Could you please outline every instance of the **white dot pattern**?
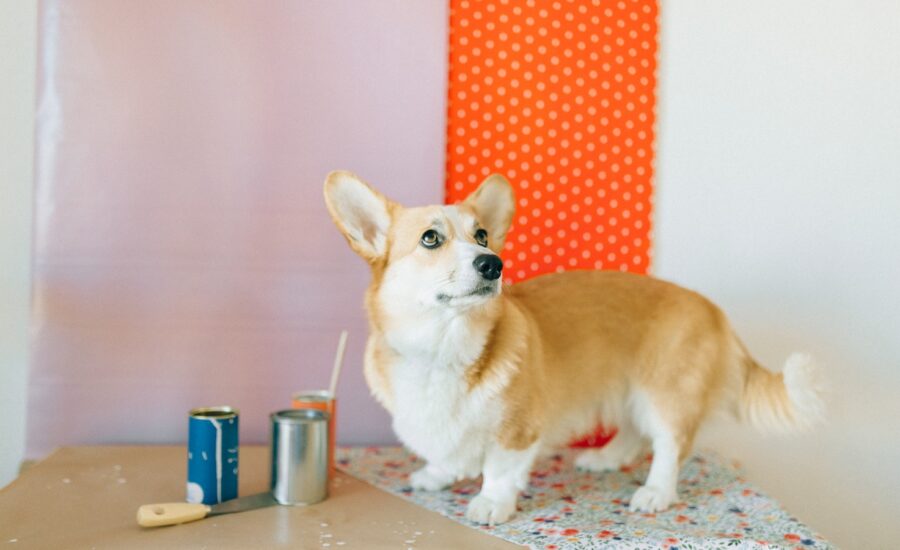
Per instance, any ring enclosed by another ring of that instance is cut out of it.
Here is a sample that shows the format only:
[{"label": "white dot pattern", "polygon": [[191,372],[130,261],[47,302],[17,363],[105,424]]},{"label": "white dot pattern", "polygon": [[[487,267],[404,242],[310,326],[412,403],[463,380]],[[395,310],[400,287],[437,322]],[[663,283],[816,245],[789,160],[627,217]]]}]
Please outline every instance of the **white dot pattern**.
[{"label": "white dot pattern", "polygon": [[504,253],[504,278],[510,283],[544,273],[576,269],[613,269],[644,273],[649,269],[652,192],[657,15],[657,2],[644,0],[594,1],[556,0],[451,0],[447,173],[447,201],[463,200],[489,173],[502,172],[516,189],[517,211]]}]

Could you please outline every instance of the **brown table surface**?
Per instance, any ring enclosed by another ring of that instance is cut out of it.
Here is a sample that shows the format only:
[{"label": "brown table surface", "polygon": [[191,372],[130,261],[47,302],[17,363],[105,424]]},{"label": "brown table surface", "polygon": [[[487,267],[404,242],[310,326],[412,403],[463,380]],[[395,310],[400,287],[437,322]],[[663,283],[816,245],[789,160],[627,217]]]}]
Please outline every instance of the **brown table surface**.
[{"label": "brown table surface", "polygon": [[[179,526],[145,529],[136,525],[135,512],[141,504],[184,501],[187,456],[184,447],[129,447],[68,447],[59,449],[0,491],[0,548],[96,549],[117,548],[210,548],[310,548],[335,550],[396,548],[421,550],[466,548],[511,549],[518,546],[467,527],[405,501],[340,472],[332,482],[330,499],[307,507],[276,506],[234,514],[217,516]],[[241,447],[239,494],[245,496],[268,489],[268,449],[264,447]]]}]

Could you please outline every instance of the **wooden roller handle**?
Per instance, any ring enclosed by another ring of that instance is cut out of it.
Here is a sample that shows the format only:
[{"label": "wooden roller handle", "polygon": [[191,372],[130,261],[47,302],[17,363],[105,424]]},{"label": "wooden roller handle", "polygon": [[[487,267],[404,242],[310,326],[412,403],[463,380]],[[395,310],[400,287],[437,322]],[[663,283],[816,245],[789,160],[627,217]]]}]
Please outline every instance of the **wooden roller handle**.
[{"label": "wooden roller handle", "polygon": [[211,510],[209,506],[202,504],[180,503],[162,503],[158,504],[150,504],[140,506],[137,512],[137,520],[138,524],[144,527],[153,527],[178,524],[203,519]]}]

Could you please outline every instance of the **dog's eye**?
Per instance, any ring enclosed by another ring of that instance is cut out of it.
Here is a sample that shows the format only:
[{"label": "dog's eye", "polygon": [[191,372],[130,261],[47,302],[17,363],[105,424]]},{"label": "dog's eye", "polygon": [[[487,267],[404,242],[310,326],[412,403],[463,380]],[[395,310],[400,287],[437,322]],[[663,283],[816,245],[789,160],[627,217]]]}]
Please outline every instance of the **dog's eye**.
[{"label": "dog's eye", "polygon": [[426,230],[423,234],[420,240],[421,244],[425,247],[431,249],[436,248],[441,245],[440,235],[434,230]]},{"label": "dog's eye", "polygon": [[475,233],[474,238],[478,244],[484,247],[488,247],[488,234],[486,230],[482,229],[478,229]]}]

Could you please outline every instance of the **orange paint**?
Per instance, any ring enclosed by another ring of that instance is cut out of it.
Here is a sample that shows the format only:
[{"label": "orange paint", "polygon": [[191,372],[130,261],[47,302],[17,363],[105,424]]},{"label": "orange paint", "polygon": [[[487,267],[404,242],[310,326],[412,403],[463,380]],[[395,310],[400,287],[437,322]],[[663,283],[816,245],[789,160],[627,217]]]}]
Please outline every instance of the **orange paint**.
[{"label": "orange paint", "polygon": [[328,471],[329,479],[333,479],[335,467],[336,417],[336,399],[329,391],[321,390],[308,391],[298,392],[292,395],[292,408],[297,409],[313,409],[325,411],[329,414],[328,423]]}]

